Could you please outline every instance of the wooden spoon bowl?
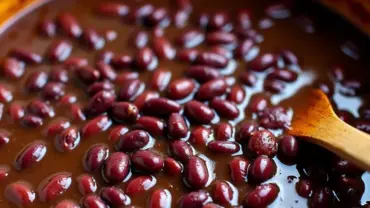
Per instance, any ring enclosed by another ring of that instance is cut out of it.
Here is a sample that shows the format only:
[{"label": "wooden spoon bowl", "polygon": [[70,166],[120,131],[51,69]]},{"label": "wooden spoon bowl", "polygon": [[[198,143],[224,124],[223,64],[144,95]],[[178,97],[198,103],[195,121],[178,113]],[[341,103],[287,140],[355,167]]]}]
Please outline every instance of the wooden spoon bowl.
[{"label": "wooden spoon bowl", "polygon": [[304,95],[302,100],[299,106],[297,106],[293,119],[291,127],[287,133],[296,136],[305,138],[307,141],[315,143],[323,147],[352,162],[364,170],[370,170],[370,135],[367,134],[347,124],[337,117],[327,96],[320,90],[308,90]]}]

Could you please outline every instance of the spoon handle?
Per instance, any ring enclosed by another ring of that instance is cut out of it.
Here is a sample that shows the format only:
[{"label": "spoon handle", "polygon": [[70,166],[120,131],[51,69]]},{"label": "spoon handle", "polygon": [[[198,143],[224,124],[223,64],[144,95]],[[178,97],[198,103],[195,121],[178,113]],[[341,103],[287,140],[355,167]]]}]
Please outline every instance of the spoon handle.
[{"label": "spoon handle", "polygon": [[[338,118],[334,117],[329,117],[330,122],[328,121],[322,123],[325,125],[319,125],[316,134],[315,142],[320,145],[326,148],[339,155],[345,159],[350,161],[359,167],[365,170],[370,170],[370,135],[367,134],[347,124]],[[318,134],[322,134],[319,137]]]}]

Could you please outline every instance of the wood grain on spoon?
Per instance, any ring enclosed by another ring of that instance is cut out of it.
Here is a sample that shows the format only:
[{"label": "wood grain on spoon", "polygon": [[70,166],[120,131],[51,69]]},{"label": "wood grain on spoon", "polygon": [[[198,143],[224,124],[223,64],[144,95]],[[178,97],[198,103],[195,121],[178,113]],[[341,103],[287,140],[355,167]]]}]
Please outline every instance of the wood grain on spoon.
[{"label": "wood grain on spoon", "polygon": [[359,167],[365,170],[370,170],[370,135],[367,134],[347,124],[337,117],[333,110],[330,102],[325,94],[320,90],[309,90],[301,101],[300,106],[297,107],[292,122],[292,128],[288,130],[288,134],[305,138],[309,141],[317,144],[356,164]]}]

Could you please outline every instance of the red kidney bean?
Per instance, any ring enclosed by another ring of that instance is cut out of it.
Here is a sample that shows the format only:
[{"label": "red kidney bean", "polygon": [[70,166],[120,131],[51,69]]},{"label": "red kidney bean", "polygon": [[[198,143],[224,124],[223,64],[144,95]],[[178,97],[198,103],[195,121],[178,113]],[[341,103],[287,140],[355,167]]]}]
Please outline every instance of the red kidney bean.
[{"label": "red kidney bean", "polygon": [[273,66],[277,66],[278,58],[275,54],[267,53],[263,54],[258,56],[247,64],[247,68],[258,72],[262,72]]},{"label": "red kidney bean", "polygon": [[296,81],[298,76],[299,75],[295,72],[287,69],[276,69],[267,76],[266,79],[274,80],[278,80],[283,81],[290,83]]},{"label": "red kidney bean", "polygon": [[137,196],[147,191],[153,187],[154,187],[157,182],[156,178],[153,176],[149,175],[147,176],[139,176],[130,180],[127,184],[126,187],[126,193],[130,196],[132,197]]},{"label": "red kidney bean", "polygon": [[56,34],[56,23],[55,25],[54,21],[50,20],[44,20],[40,23],[39,27],[39,31],[41,35],[48,37],[54,37]]},{"label": "red kidney bean", "polygon": [[231,178],[232,179],[234,183],[240,184],[245,183],[248,172],[250,164],[250,163],[248,160],[241,157],[235,157],[230,161],[229,165]]},{"label": "red kidney bean", "polygon": [[142,110],[143,110],[144,113],[150,115],[162,116],[164,117],[168,116],[172,113],[176,113],[180,111],[181,110],[181,106],[176,102],[172,100],[165,98],[159,97],[161,98],[153,98],[145,102],[145,103]]},{"label": "red kidney bean", "polygon": [[172,113],[169,117],[168,122],[168,134],[171,138],[178,139],[186,137],[188,133],[188,126],[185,120],[180,114],[176,113]]},{"label": "red kidney bean", "polygon": [[21,123],[24,127],[29,128],[35,128],[39,127],[43,125],[43,119],[37,116],[29,115],[25,115],[25,116],[21,118]]},{"label": "red kidney bean", "polygon": [[115,152],[110,155],[105,162],[102,168],[102,172],[103,178],[106,182],[113,183],[115,183],[123,181],[128,175],[130,171],[130,164],[129,157],[127,154],[120,152]]},{"label": "red kidney bean", "polygon": [[94,172],[98,170],[100,170],[100,168],[108,157],[109,155],[109,149],[107,145],[103,144],[96,144],[92,146],[86,151],[86,152],[83,158],[83,165],[86,171],[90,172]]},{"label": "red kidney bean", "polygon": [[151,173],[155,173],[160,171],[163,169],[164,165],[164,161],[162,156],[151,151],[145,150],[140,150],[136,152],[131,156],[131,164],[132,164],[134,168],[138,169],[140,171]]},{"label": "red kidney bean", "polygon": [[176,40],[177,45],[187,48],[193,48],[199,45],[204,41],[205,37],[205,35],[200,31],[195,29],[191,29],[181,34]]},{"label": "red kidney bean", "polygon": [[87,66],[88,64],[88,60],[86,58],[74,57],[69,57],[68,59],[63,62],[63,66],[68,70],[73,70],[77,68],[84,67],[82,66]]},{"label": "red kidney bean", "polygon": [[114,81],[117,77],[117,75],[115,71],[111,66],[107,64],[102,61],[101,61],[96,64],[96,66],[98,71],[100,72],[102,79],[110,80]]},{"label": "red kidney bean", "polygon": [[112,108],[116,98],[114,93],[108,91],[104,91],[104,90],[95,94],[90,100],[87,106],[87,112],[91,115],[98,115],[108,111],[108,110]]},{"label": "red kidney bean", "polygon": [[216,110],[217,113],[222,117],[224,117],[228,119],[233,119],[237,118],[240,114],[239,110],[235,104],[229,101],[221,99],[222,98],[214,98],[210,103],[210,107],[211,107]]},{"label": "red kidney bean", "polygon": [[151,85],[152,89],[158,91],[162,91],[166,89],[171,79],[172,75],[171,71],[167,69],[163,68],[159,68],[153,72],[153,75],[151,81]]},{"label": "red kidney bean", "polygon": [[232,154],[236,153],[240,151],[240,147],[238,143],[229,141],[210,141],[207,145],[208,149],[212,152],[217,153]]},{"label": "red kidney bean", "polygon": [[118,121],[123,122],[121,121],[133,122],[137,119],[139,111],[137,107],[133,104],[126,102],[117,102],[113,104],[112,111],[112,115],[115,120]]},{"label": "red kidney bean", "polygon": [[142,130],[132,130],[134,131],[130,131],[125,134],[121,136],[116,146],[117,149],[121,151],[127,152],[131,152],[139,149],[143,147],[148,144],[150,138],[149,137],[148,133]]},{"label": "red kidney bean", "polygon": [[184,79],[179,79],[172,82],[170,84],[168,87],[168,91],[167,93],[168,97],[172,99],[177,100],[183,99],[187,97],[193,92],[195,88],[195,82],[189,79],[183,78]]},{"label": "red kidney bean", "polygon": [[29,74],[25,84],[25,87],[28,91],[33,92],[37,92],[41,90],[46,84],[48,79],[48,74],[42,71],[36,71]]},{"label": "red kidney bean", "polygon": [[238,58],[244,59],[244,57],[248,55],[251,50],[252,50],[255,45],[254,41],[253,40],[248,38],[248,39],[243,40],[235,49],[234,51],[234,55]]},{"label": "red kidney bean", "polygon": [[146,102],[151,99],[155,98],[159,98],[159,93],[155,91],[144,91],[144,92],[137,96],[137,97],[133,103],[136,105],[139,110],[141,110]]},{"label": "red kidney bean", "polygon": [[104,33],[104,37],[106,40],[107,41],[112,41],[116,39],[118,35],[117,32],[117,31],[110,29],[106,30]]},{"label": "red kidney bean", "polygon": [[81,27],[73,15],[69,13],[62,13],[62,14],[58,16],[58,23],[61,28],[64,32],[64,33],[72,38],[78,38],[82,35],[82,31],[83,32]]},{"label": "red kidney bean", "polygon": [[41,55],[38,54],[27,50],[22,48],[14,48],[9,51],[8,56],[13,57],[19,60],[28,64],[39,64],[41,63],[43,59]]},{"label": "red kidney bean", "polygon": [[101,132],[106,131],[112,124],[112,122],[110,118],[106,115],[101,115],[89,121],[82,127],[81,131],[81,135],[83,139],[87,139],[87,138],[97,134]]},{"label": "red kidney bean", "polygon": [[4,194],[7,200],[14,204],[18,207],[27,207],[31,206],[36,199],[36,194],[31,186],[31,185],[26,182],[22,181],[17,181],[6,186],[4,192]]},{"label": "red kidney bean", "polygon": [[210,17],[209,22],[208,27],[213,30],[218,30],[223,29],[223,27],[229,23],[229,15],[225,12],[216,12]]},{"label": "red kidney bean", "polygon": [[244,84],[251,87],[255,86],[257,82],[257,76],[254,74],[248,71],[244,71],[246,72],[242,72],[239,76],[240,81]]},{"label": "red kidney bean", "polygon": [[33,142],[24,147],[16,157],[14,164],[15,167],[19,170],[29,168],[42,160],[46,154],[47,150],[46,144],[39,140],[37,140]]},{"label": "red kidney bean", "polygon": [[356,166],[352,163],[348,161],[338,157],[333,157],[332,164],[331,164],[333,171],[339,174],[354,175],[361,175],[363,172],[363,170],[361,170]]},{"label": "red kidney bean", "polygon": [[128,132],[129,130],[127,126],[123,125],[118,125],[114,127],[113,127],[109,134],[109,136],[108,140],[115,142],[117,142],[121,136]]},{"label": "red kidney bean", "polygon": [[229,140],[233,138],[233,128],[229,123],[223,122],[219,122],[221,123],[216,124],[214,128],[215,135],[214,136],[216,140],[223,141]]},{"label": "red kidney bean", "polygon": [[144,48],[139,49],[135,57],[136,57],[136,64],[139,69],[151,70],[153,69],[152,64],[154,62],[155,58],[154,52],[149,48],[148,47],[144,47]]},{"label": "red kidney bean", "polygon": [[162,59],[171,60],[175,57],[176,53],[176,51],[174,47],[172,45],[166,38],[162,37],[155,37],[153,41],[153,45],[155,53],[157,54],[158,58]]},{"label": "red kidney bean", "polygon": [[181,198],[179,204],[179,208],[196,207],[202,207],[206,204],[212,202],[212,199],[208,192],[207,192],[203,190],[201,190],[197,191],[191,192]]},{"label": "red kidney bean", "polygon": [[212,52],[203,52],[199,54],[195,60],[196,65],[197,64],[204,65],[211,67],[219,68],[223,68],[227,66],[229,62],[229,60],[225,57],[216,53]]},{"label": "red kidney bean", "polygon": [[331,189],[327,187],[322,187],[324,188],[319,188],[313,192],[313,193],[308,203],[309,206],[312,207],[329,207],[333,206],[333,193]]},{"label": "red kidney bean", "polygon": [[43,118],[48,117],[54,117],[55,115],[55,113],[52,107],[48,104],[47,103],[37,99],[34,99],[27,105],[27,109],[30,113],[34,114]]},{"label": "red kidney bean", "polygon": [[113,95],[114,93],[114,85],[109,81],[102,81],[100,82],[94,82],[93,84],[89,85],[87,89],[87,93],[91,96],[93,96],[102,91],[107,92],[112,92]]},{"label": "red kidney bean", "polygon": [[46,86],[42,89],[42,93],[41,94],[44,99],[49,100],[57,100],[65,94],[65,89],[64,91],[65,86],[64,84],[55,82],[50,82],[45,85]]},{"label": "red kidney bean", "polygon": [[172,20],[175,27],[180,28],[181,28],[185,27],[189,19],[189,13],[183,10],[177,10],[173,15],[173,20]]},{"label": "red kidney bean", "polygon": [[172,196],[168,189],[157,189],[155,190],[154,190],[150,197],[149,202],[149,208],[170,208],[171,206],[172,200]]},{"label": "red kidney bean", "polygon": [[194,100],[187,102],[184,107],[185,109],[186,114],[193,120],[199,123],[204,124],[209,124],[214,119],[215,115],[215,114],[209,107],[202,103]]},{"label": "red kidney bean", "polygon": [[144,85],[141,81],[137,79],[132,79],[134,80],[128,80],[124,83],[123,84],[121,88],[118,96],[118,100],[125,101],[131,101],[135,99],[141,92],[141,89],[142,91]]},{"label": "red kidney bean", "polygon": [[262,95],[256,95],[252,97],[249,103],[248,108],[253,112],[258,112],[262,111],[267,107],[268,103],[268,102],[267,98]]},{"label": "red kidney bean", "polygon": [[146,46],[149,40],[148,33],[142,30],[137,30],[132,33],[130,38],[129,40],[129,44],[132,45],[137,48],[142,48]]},{"label": "red kidney bean", "polygon": [[186,163],[187,163],[190,158],[194,156],[194,153],[192,147],[186,142],[181,140],[178,140],[171,142],[169,145],[170,152],[173,157],[179,159],[181,162]]},{"label": "red kidney bean", "polygon": [[96,69],[90,66],[85,66],[77,68],[74,72],[78,79],[87,84],[90,84],[97,81],[101,78],[101,74],[100,74],[99,70]]},{"label": "red kidney bean", "polygon": [[218,78],[221,77],[219,71],[211,67],[207,66],[199,65],[198,65],[190,67],[186,72],[186,75],[189,77],[196,79],[197,81],[202,83],[205,82],[213,80]]},{"label": "red kidney bean", "polygon": [[200,52],[196,49],[179,49],[176,54],[176,58],[181,61],[186,62],[193,63],[198,55],[199,53]]},{"label": "red kidney bean", "polygon": [[9,102],[13,100],[13,95],[11,91],[5,86],[1,84],[0,85],[0,101],[3,102]]},{"label": "red kidney bean", "polygon": [[129,13],[130,9],[128,6],[122,3],[105,2],[100,5],[97,10],[99,14],[106,16],[115,17],[121,17],[125,16]]},{"label": "red kidney bean", "polygon": [[280,160],[281,159],[283,161],[295,161],[299,151],[299,145],[297,140],[295,137],[288,135],[282,135],[284,136],[280,136],[279,145],[279,149],[278,155]]},{"label": "red kidney bean", "polygon": [[61,133],[55,138],[55,145],[59,152],[69,152],[73,150],[79,145],[80,141],[80,134],[77,128],[75,127],[69,127]]},{"label": "red kidney bean", "polygon": [[83,196],[82,202],[82,206],[85,208],[109,208],[107,204],[99,197],[96,195],[91,194],[84,197]]},{"label": "red kidney bean", "polygon": [[171,176],[178,176],[182,173],[182,169],[183,169],[182,165],[174,159],[170,157],[169,157],[164,160],[164,169],[167,174]]},{"label": "red kidney bean", "polygon": [[85,121],[86,119],[86,117],[80,106],[76,104],[72,104],[70,107],[70,109],[72,120],[79,121]]},{"label": "red kidney bean", "polygon": [[217,79],[211,80],[207,82],[200,86],[196,95],[197,99],[202,100],[210,100],[215,97],[223,95],[225,92],[226,94],[227,86],[225,79],[220,78],[222,79]]},{"label": "red kidney bean", "polygon": [[151,135],[156,136],[163,136],[164,134],[165,127],[165,123],[161,120],[155,117],[145,116],[139,117],[136,121],[135,127],[137,128],[144,129],[144,130],[149,132]]},{"label": "red kidney bean", "polygon": [[310,197],[312,193],[313,187],[312,181],[305,179],[300,179],[296,184],[296,191],[301,197],[308,198]]},{"label": "red kidney bean", "polygon": [[248,142],[252,132],[259,130],[258,129],[258,125],[256,123],[252,122],[246,122],[242,123],[237,133],[236,138],[236,139],[239,143],[244,144]]},{"label": "red kidney bean", "polygon": [[259,183],[260,183],[264,182],[273,177],[276,173],[277,168],[275,162],[271,159],[265,155],[259,155],[253,162],[250,168],[249,169],[249,176],[248,178],[254,182]]},{"label": "red kidney bean", "polygon": [[13,103],[10,103],[8,109],[8,113],[12,121],[18,121],[22,118],[24,117],[25,113],[24,107],[19,103],[15,102],[11,102]]},{"label": "red kidney bean", "polygon": [[21,61],[18,60],[14,58],[8,57],[10,58],[5,58],[5,59],[2,65],[2,73],[4,76],[13,80],[17,80],[18,79],[24,74],[25,70],[25,64]]},{"label": "red kidney bean", "polygon": [[72,94],[66,94],[62,96],[59,101],[58,104],[62,106],[71,106],[69,105],[77,102],[77,98],[76,95]]},{"label": "red kidney bean", "polygon": [[124,71],[119,74],[118,75],[115,81],[118,84],[124,84],[126,81],[139,79],[139,74],[138,72],[128,71]]},{"label": "red kidney bean", "polygon": [[266,7],[265,9],[265,13],[272,18],[277,19],[285,19],[291,16],[291,14],[290,10],[285,3],[281,3],[277,2],[272,4],[271,4]]},{"label": "red kidney bean", "polygon": [[298,57],[290,50],[285,49],[280,52],[280,54],[283,59],[285,63],[286,64],[293,65],[297,65],[299,61]]},{"label": "red kidney bean", "polygon": [[114,207],[120,207],[129,205],[131,203],[131,199],[124,193],[122,189],[115,187],[111,186],[113,187],[105,187],[101,189],[100,196],[102,199],[110,205]]},{"label": "red kidney bean", "polygon": [[244,9],[240,10],[239,10],[236,15],[236,25],[241,28],[250,28],[252,24],[251,17],[251,11]]},{"label": "red kidney bean", "polygon": [[[218,54],[223,56],[229,59],[232,59],[233,57],[233,56],[232,52],[227,49],[222,45],[215,45],[211,47],[210,50],[211,51]],[[230,46],[232,46],[231,44]]]},{"label": "red kidney bean", "polygon": [[282,129],[290,127],[291,119],[286,109],[280,106],[275,106],[273,107],[264,109],[263,111],[259,112],[258,116],[260,121],[260,125],[266,128],[273,129]]},{"label": "red kidney bean", "polygon": [[[109,50],[103,50],[99,52],[96,57],[96,62],[100,62],[101,61],[107,64],[110,64],[112,60],[115,56],[114,52]],[[116,67],[113,63],[111,64],[115,67]]]},{"label": "red kidney bean", "polygon": [[248,152],[253,155],[255,156],[260,155],[268,155],[266,156],[273,157],[277,152],[278,148],[277,143],[275,137],[270,131],[266,130],[258,130],[260,131],[256,131],[252,132],[250,138],[248,142]]},{"label": "red kidney bean", "polygon": [[200,28],[205,29],[208,27],[210,16],[208,13],[201,12],[196,19],[196,23]]},{"label": "red kidney bean", "polygon": [[235,85],[233,86],[232,86],[228,95],[227,96],[227,100],[228,100],[235,103],[236,104],[240,104],[244,101],[246,96],[246,92],[245,92],[244,88],[239,85]]},{"label": "red kidney bean", "polygon": [[167,9],[163,7],[157,7],[159,8],[155,8],[151,14],[146,18],[146,23],[152,26],[155,26],[164,27],[168,26],[169,22],[169,15]]},{"label": "red kidney bean", "polygon": [[352,178],[345,176],[342,175],[337,179],[335,181],[334,189],[340,200],[344,202],[351,203],[358,203],[361,199],[363,195],[365,189],[365,185],[362,179],[360,178]]},{"label": "red kidney bean", "polygon": [[70,55],[72,51],[72,46],[70,42],[66,40],[54,40],[56,41],[52,42],[48,49],[46,56],[47,56],[50,61],[55,62],[62,62],[66,60]]},{"label": "red kidney bean", "polygon": [[63,200],[58,203],[55,207],[56,208],[80,208],[80,206],[76,203],[73,201],[66,199],[68,200]]},{"label": "red kidney bean", "polygon": [[97,185],[95,180],[93,176],[87,174],[83,174],[79,176],[78,176],[76,180],[78,185],[78,188],[81,194],[84,195],[91,194],[97,191]]},{"label": "red kidney bean", "polygon": [[55,136],[60,133],[66,129],[70,127],[71,123],[68,120],[64,119],[57,119],[57,120],[49,124],[46,128],[46,135],[52,137],[50,136]]},{"label": "red kidney bean", "polygon": [[248,193],[244,199],[243,205],[246,207],[266,207],[273,202],[277,198],[279,191],[279,187],[275,184],[270,183],[268,184],[263,184],[258,186],[252,191]]},{"label": "red kidney bean", "polygon": [[345,76],[344,74],[345,74],[343,66],[337,65],[336,65],[332,67],[331,68],[329,72],[329,76],[330,74],[333,79],[334,77],[334,80],[338,82],[342,82],[343,81]]},{"label": "red kidney bean", "polygon": [[188,186],[195,189],[200,189],[204,187],[207,183],[209,178],[209,176],[206,164],[201,158],[193,156],[194,157],[190,157],[184,169],[184,177]]},{"label": "red kidney bean", "polygon": [[71,174],[66,172],[58,172],[45,179],[39,184],[38,189],[38,195],[41,202],[50,202],[54,201],[59,197],[65,193],[70,187],[72,183],[72,181]]},{"label": "red kidney bean", "polygon": [[236,44],[237,40],[236,36],[234,34],[222,31],[214,31],[216,32],[211,32],[207,34],[206,39],[206,40],[208,44],[217,45],[232,45]]},{"label": "red kidney bean", "polygon": [[[10,141],[10,137],[11,133],[6,130],[0,130],[0,148],[6,144],[8,144]],[[1,169],[1,164],[0,166],[0,171]],[[0,177],[0,182],[1,180],[1,175]]]},{"label": "red kidney bean", "polygon": [[69,79],[68,71],[66,70],[62,67],[53,67],[49,73],[50,80],[54,82],[67,83]]},{"label": "red kidney bean", "polygon": [[144,4],[136,8],[132,11],[130,13],[129,18],[130,22],[135,23],[140,23],[151,14],[153,13],[154,9],[153,5],[149,4]]},{"label": "red kidney bean", "polygon": [[88,28],[89,29],[85,29],[82,36],[83,41],[87,44],[89,48],[96,50],[102,49],[103,48],[105,44],[105,40],[104,39],[96,30]]},{"label": "red kidney bean", "polygon": [[225,181],[217,181],[214,186],[213,197],[214,200],[220,204],[225,206],[229,206],[235,204],[235,202],[237,195],[235,195],[234,191],[231,186],[232,186],[231,184]]},{"label": "red kidney bean", "polygon": [[196,126],[198,127],[193,127],[189,138],[189,142],[194,145],[199,146],[205,146],[211,138],[212,134],[212,130],[208,128],[201,126]]}]

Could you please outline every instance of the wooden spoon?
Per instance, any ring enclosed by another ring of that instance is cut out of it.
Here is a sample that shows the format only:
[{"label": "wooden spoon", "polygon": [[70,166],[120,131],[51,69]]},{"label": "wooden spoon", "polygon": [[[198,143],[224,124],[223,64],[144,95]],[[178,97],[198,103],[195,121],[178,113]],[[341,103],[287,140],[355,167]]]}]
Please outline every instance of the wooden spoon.
[{"label": "wooden spoon", "polygon": [[291,135],[302,137],[327,149],[348,160],[365,170],[370,170],[370,135],[367,134],[347,124],[337,117],[332,108],[330,102],[325,94],[320,90],[310,90],[305,93],[299,105],[295,109],[294,115],[291,127],[287,133]]}]

